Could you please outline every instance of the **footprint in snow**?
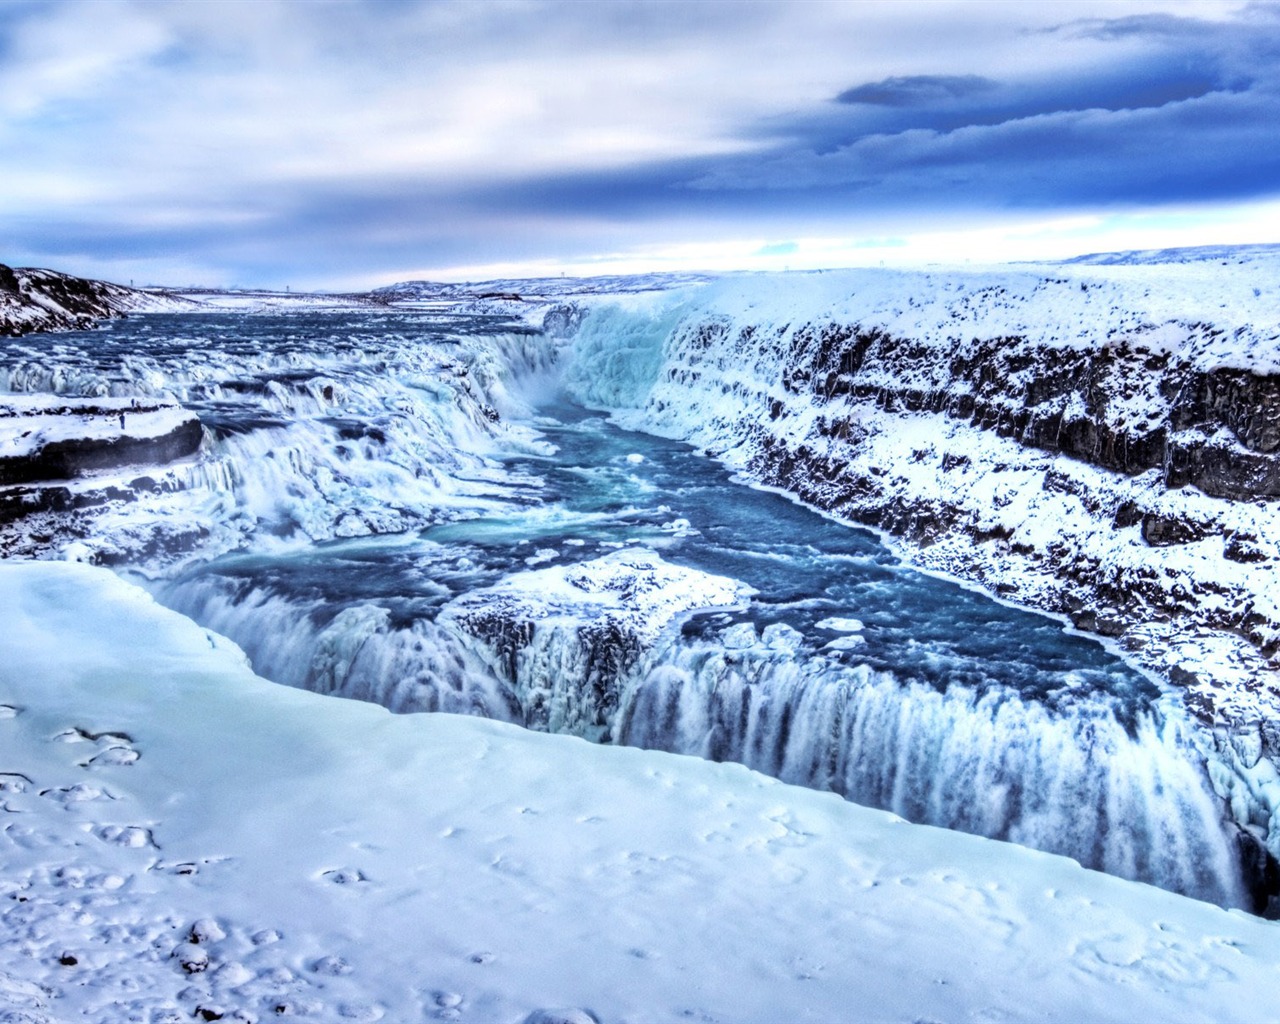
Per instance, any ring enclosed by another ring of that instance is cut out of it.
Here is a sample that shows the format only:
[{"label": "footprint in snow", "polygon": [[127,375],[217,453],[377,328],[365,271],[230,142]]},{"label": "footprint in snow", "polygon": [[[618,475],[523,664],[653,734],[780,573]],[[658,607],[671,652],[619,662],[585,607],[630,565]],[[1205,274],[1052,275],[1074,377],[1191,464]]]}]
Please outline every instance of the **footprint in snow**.
[{"label": "footprint in snow", "polygon": [[98,748],[96,752],[77,762],[79,766],[94,770],[109,767],[127,766],[136,762],[140,756],[132,738],[127,733],[116,731],[92,732],[77,726],[63,731],[52,737],[53,742],[70,743],[92,743]]},{"label": "footprint in snow", "polygon": [[368,878],[359,869],[347,868],[337,868],[322,872],[321,877],[330,883],[347,886],[367,882]]},{"label": "footprint in snow", "polygon": [[146,828],[135,826],[105,825],[97,829],[95,834],[105,842],[115,845],[130,848],[158,847],[150,830]]},{"label": "footprint in snow", "polygon": [[136,749],[122,745],[112,745],[86,760],[78,763],[83,767],[90,769],[98,769],[106,767],[126,766],[131,765],[139,759],[140,755]]},{"label": "footprint in snow", "polygon": [[107,730],[94,733],[77,726],[65,730],[52,737],[53,741],[69,743],[92,742],[96,743],[105,740],[127,745],[133,742],[132,737],[125,733]]},{"label": "footprint in snow", "polygon": [[41,791],[39,795],[60,803],[67,807],[74,804],[100,800],[112,800],[117,799],[114,795],[100,787],[85,783],[78,783],[71,786],[45,790]]},{"label": "footprint in snow", "polygon": [[363,1004],[339,1003],[338,1012],[342,1019],[360,1022],[373,1022],[381,1020],[385,1015],[385,1009],[377,1004]]},{"label": "footprint in snow", "polygon": [[588,1010],[577,1008],[555,1008],[553,1009],[538,1009],[529,1014],[524,1020],[524,1024],[599,1024],[599,1018]]},{"label": "footprint in snow", "polygon": [[226,939],[226,933],[219,923],[211,918],[203,918],[194,922],[188,931],[190,943],[206,945]]},{"label": "footprint in snow", "polygon": [[311,969],[314,973],[336,977],[350,974],[354,968],[343,956],[329,955],[320,958],[312,963]]},{"label": "footprint in snow", "polygon": [[11,719],[16,717],[22,710],[15,706],[7,704],[0,704],[0,720]]}]

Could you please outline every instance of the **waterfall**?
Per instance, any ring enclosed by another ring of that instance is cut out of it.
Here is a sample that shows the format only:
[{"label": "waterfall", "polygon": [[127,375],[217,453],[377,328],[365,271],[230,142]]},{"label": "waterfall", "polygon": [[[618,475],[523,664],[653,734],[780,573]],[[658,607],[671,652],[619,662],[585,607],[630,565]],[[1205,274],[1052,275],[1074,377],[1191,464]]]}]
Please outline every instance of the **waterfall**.
[{"label": "waterfall", "polygon": [[324,693],[375,702],[399,712],[444,711],[496,718],[543,730],[745,765],[792,784],[833,791],[855,802],[892,811],[913,822],[952,828],[1072,857],[1083,865],[1226,906],[1248,906],[1232,834],[1198,764],[1189,724],[1168,712],[1122,710],[1099,695],[1056,709],[1003,687],[938,687],[846,660],[813,655],[773,636],[746,647],[683,637],[672,631],[640,657],[625,631],[585,638],[569,622],[557,621],[521,633],[513,650],[466,633],[448,616],[402,621],[377,603],[357,603],[335,612],[323,602],[289,599],[226,577],[198,576],[159,587],[164,602],[236,641],[267,678]]},{"label": "waterfall", "polygon": [[676,643],[653,655],[627,686],[615,734],[619,743],[741,763],[794,784],[835,791],[859,803],[894,811],[910,821],[952,828],[1070,856],[1084,865],[1224,905],[1243,906],[1244,897],[1236,853],[1222,826],[1222,809],[1188,751],[1194,749],[1181,721],[1142,711],[1128,728],[1105,702],[1077,705],[1066,715],[998,686],[981,693],[970,687],[936,688],[859,665],[845,665],[823,658],[797,659],[767,651],[730,651],[716,645]]},{"label": "waterfall", "polygon": [[424,618],[398,623],[389,609],[372,603],[354,604],[336,611],[324,601],[289,599],[263,588],[221,576],[197,576],[152,586],[161,602],[233,640],[246,652],[257,673],[278,683],[382,705],[395,713],[450,712],[521,723],[525,720],[517,697],[457,635]]}]

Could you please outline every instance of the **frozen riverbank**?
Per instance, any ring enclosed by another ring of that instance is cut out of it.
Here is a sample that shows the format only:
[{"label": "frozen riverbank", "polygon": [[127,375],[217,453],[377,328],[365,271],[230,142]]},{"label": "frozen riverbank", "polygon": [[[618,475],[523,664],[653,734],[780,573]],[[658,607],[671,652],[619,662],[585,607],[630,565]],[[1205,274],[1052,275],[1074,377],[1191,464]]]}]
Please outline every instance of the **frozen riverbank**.
[{"label": "frozen riverbank", "polygon": [[251,675],[237,652],[100,568],[12,562],[0,565],[5,663],[0,672],[2,757],[0,990],[11,1012],[35,1021],[187,1020],[200,1009],[238,1019],[521,1021],[540,1008],[577,1007],[605,1021],[836,1019],[1255,1020],[1267,1018],[1280,957],[1276,925],[1082,869],[1068,860],[923,826],[765,778],[740,767],[537,734],[493,722],[443,715],[404,715],[268,684]]}]

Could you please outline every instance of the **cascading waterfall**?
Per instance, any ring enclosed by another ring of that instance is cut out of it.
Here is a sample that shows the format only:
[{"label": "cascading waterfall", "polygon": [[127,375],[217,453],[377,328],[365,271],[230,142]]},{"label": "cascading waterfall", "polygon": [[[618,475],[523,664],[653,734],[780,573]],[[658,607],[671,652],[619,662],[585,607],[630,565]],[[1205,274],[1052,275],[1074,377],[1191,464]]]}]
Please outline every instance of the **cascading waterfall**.
[{"label": "cascading waterfall", "polygon": [[[166,602],[242,644],[257,669],[271,678],[326,693],[375,702],[396,711],[445,711],[491,717],[541,729],[744,765],[797,785],[833,791],[862,804],[891,810],[911,821],[966,831],[1072,857],[1087,866],[1227,906],[1249,906],[1232,833],[1223,827],[1221,802],[1209,790],[1186,723],[1175,709],[1131,712],[1095,695],[1054,705],[1024,698],[1003,685],[943,689],[846,658],[804,651],[794,630],[774,624],[755,644],[736,636],[692,641],[674,629],[637,661],[605,649],[585,653],[584,637],[568,622],[538,626],[509,657],[444,618],[397,622],[388,608],[365,602],[326,617],[323,603],[301,604],[248,587],[237,593],[223,582],[199,576],[161,591]],[[601,728],[601,665],[625,666],[619,678],[602,681],[621,698],[607,703]]]},{"label": "cascading waterfall", "polygon": [[375,604],[355,604],[337,611],[321,600],[291,600],[248,585],[235,586],[223,577],[198,576],[152,585],[163,603],[234,641],[246,652],[258,673],[278,683],[375,703],[398,713],[429,712],[459,713],[520,723],[524,722],[517,696],[457,636],[424,617],[398,625],[388,609]]},{"label": "cascading waterfall", "polygon": [[847,665],[825,658],[801,658],[760,647],[735,652],[718,645],[673,643],[650,658],[626,688],[616,732],[618,743],[741,763],[794,784],[835,791],[856,802],[891,810],[912,821],[953,828],[1070,856],[1090,867],[1229,906],[1240,906],[1244,898],[1235,851],[1221,828],[1221,808],[1186,750],[1192,746],[1181,722],[1142,712],[1128,729],[1104,702],[1080,703],[1066,715],[997,686],[982,694],[969,686],[940,690],[861,665]]}]

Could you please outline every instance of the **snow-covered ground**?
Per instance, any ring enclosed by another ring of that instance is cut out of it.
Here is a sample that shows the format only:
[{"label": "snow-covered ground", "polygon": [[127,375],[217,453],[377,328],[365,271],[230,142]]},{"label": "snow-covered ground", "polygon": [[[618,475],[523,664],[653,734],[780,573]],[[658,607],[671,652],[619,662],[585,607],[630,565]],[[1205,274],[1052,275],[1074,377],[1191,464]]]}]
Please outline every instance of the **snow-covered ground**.
[{"label": "snow-covered ground", "polygon": [[111,444],[124,437],[142,440],[154,440],[170,434],[194,420],[194,416],[171,401],[141,403],[135,398],[70,398],[45,394],[0,395],[0,421],[5,425],[0,437],[0,460],[36,458],[42,450],[54,445],[79,444],[86,446]]},{"label": "snow-covered ground", "polygon": [[249,1020],[673,1021],[1260,1020],[1274,1017],[1280,926],[1082,869],[1068,860],[903,821],[731,766],[532,733],[508,725],[447,715],[391,715],[379,708],[272,685],[251,674],[238,651],[101,569],[63,563],[0,563],[0,641],[0,1019],[7,1022]]}]

